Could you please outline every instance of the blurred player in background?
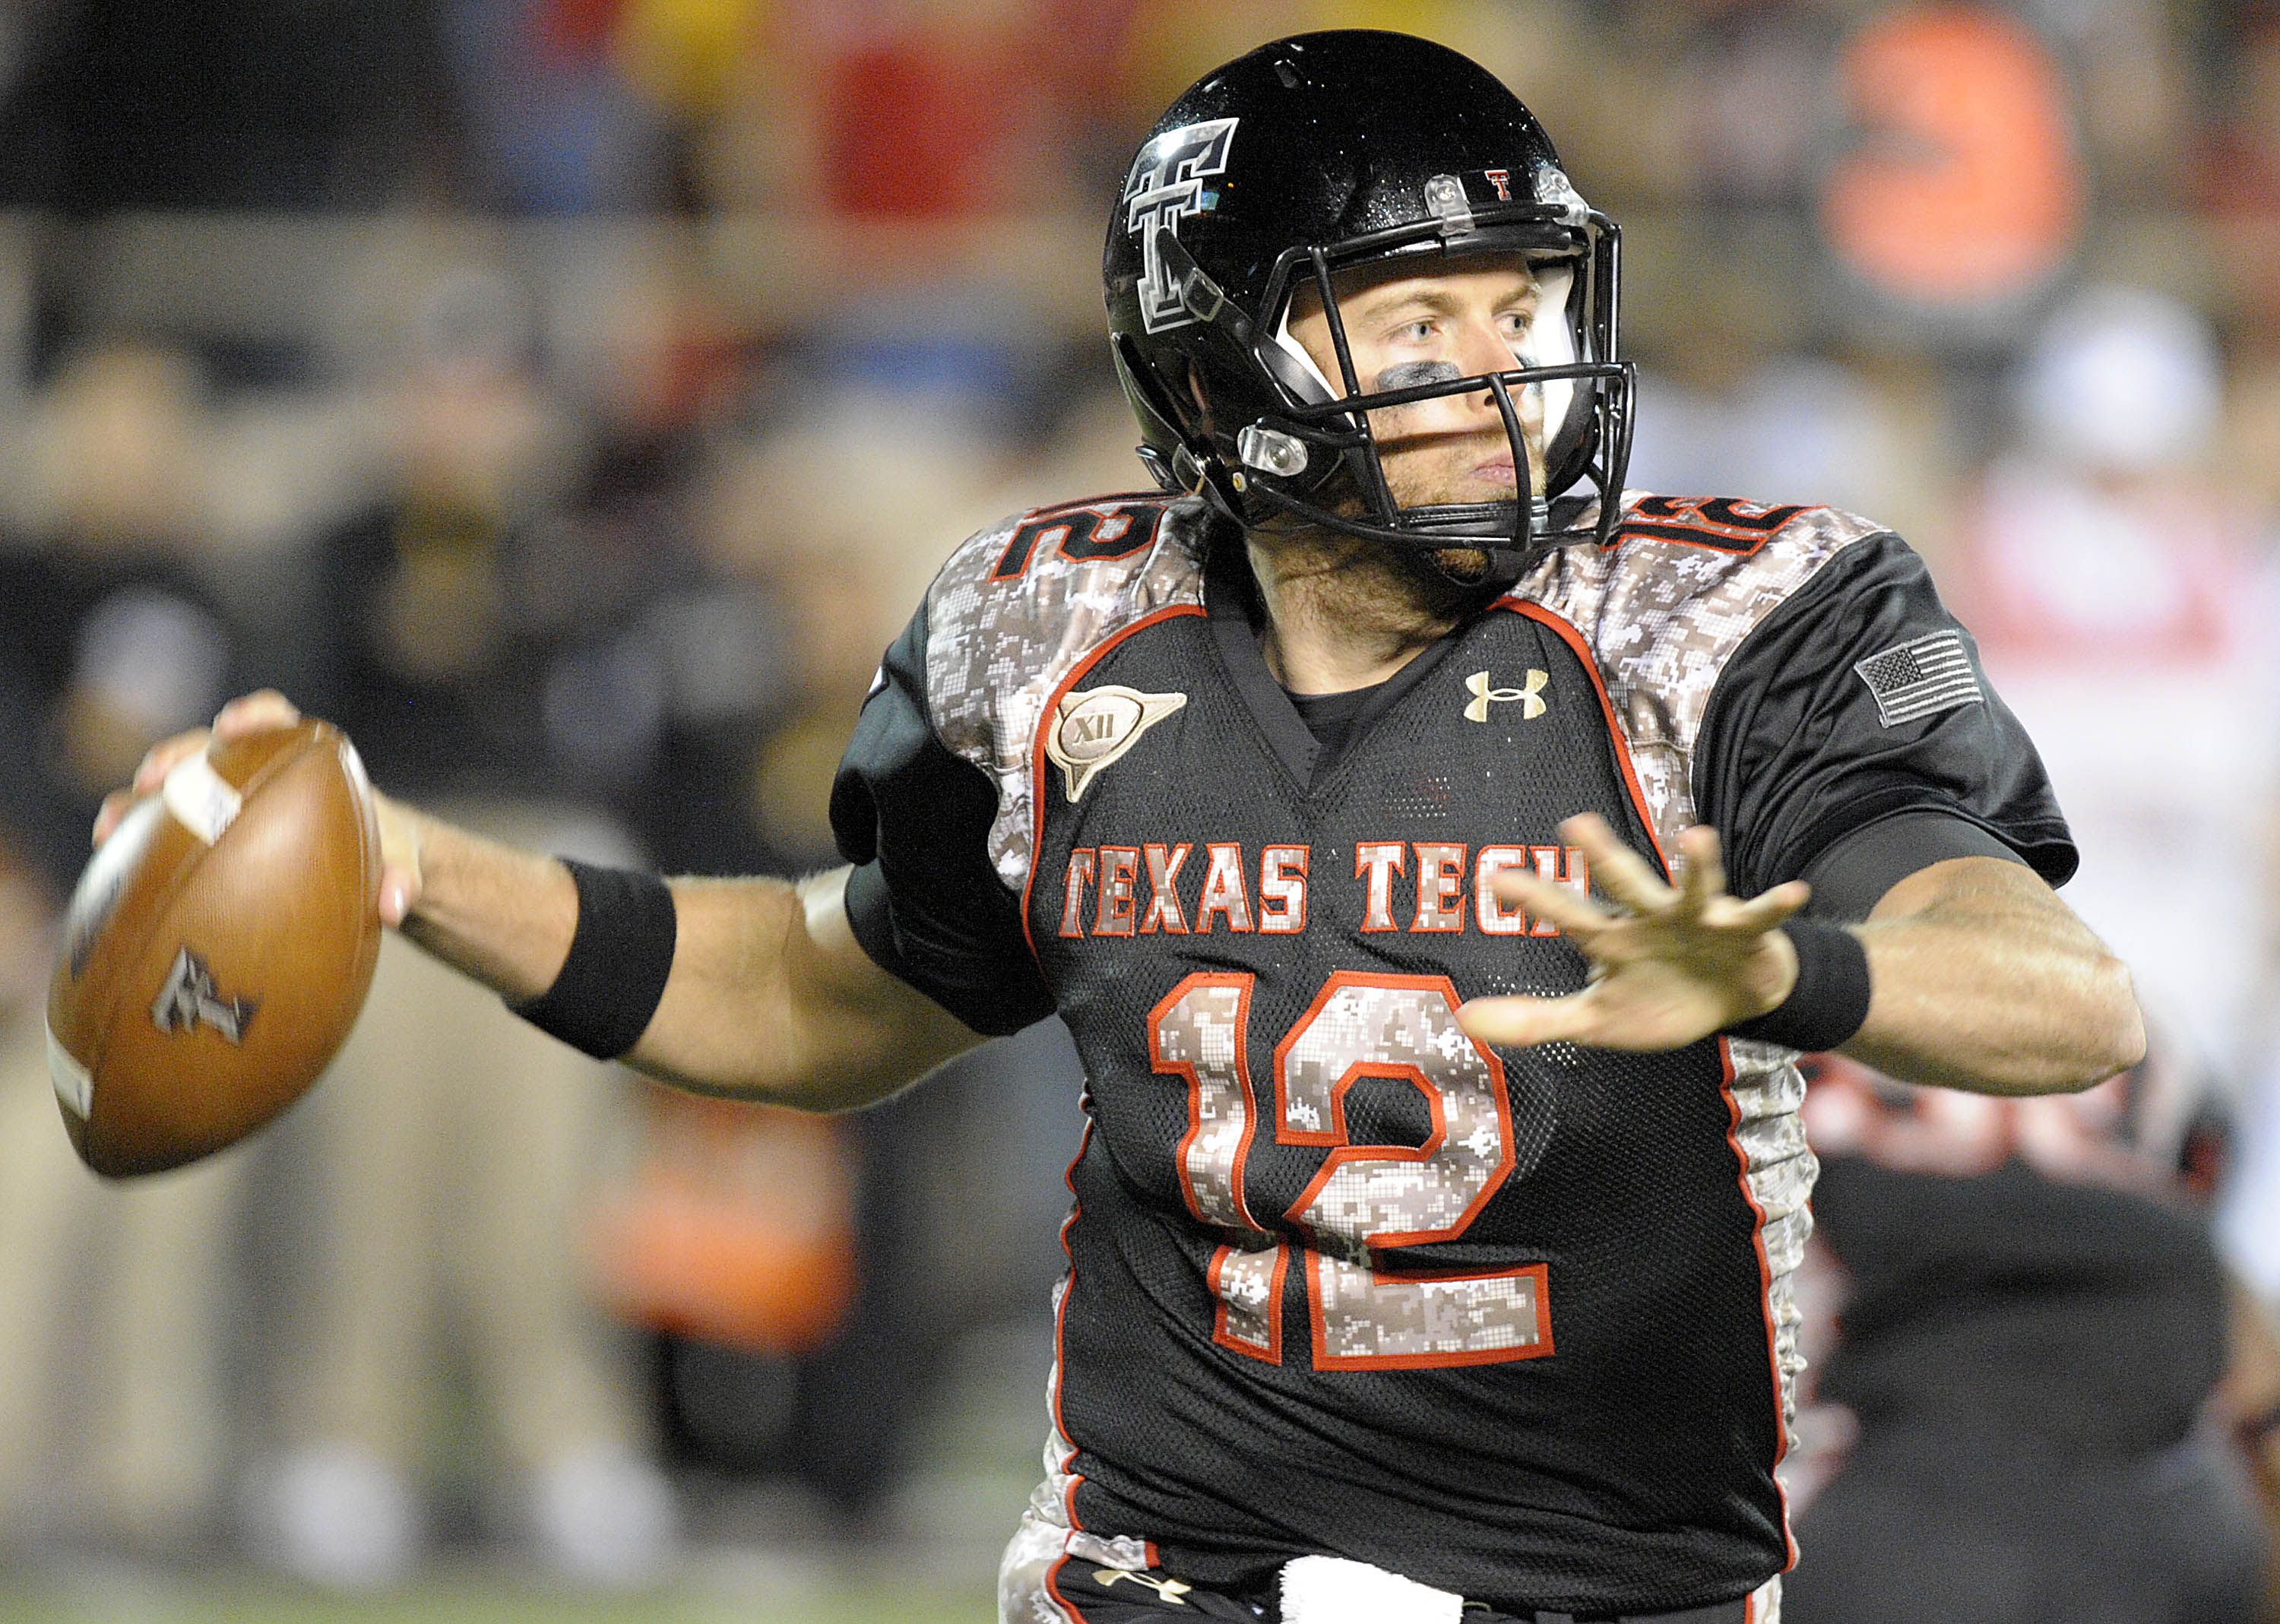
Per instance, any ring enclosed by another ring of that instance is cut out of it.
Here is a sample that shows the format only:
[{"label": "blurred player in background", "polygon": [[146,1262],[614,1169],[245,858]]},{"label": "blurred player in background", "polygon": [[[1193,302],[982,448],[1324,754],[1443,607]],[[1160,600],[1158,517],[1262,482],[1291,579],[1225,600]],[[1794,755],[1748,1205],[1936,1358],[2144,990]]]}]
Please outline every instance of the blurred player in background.
[{"label": "blurred player in background", "polygon": [[1786,1624],[1868,1624],[1936,1618],[1952,1624],[2064,1624],[2127,1618],[2139,1624],[2247,1624],[2280,1617],[2268,1526],[2280,1528],[2280,1351],[2263,1308],[2230,1281],[2210,1237],[2208,1205],[2229,1140],[2222,1091],[2160,1044],[2143,1064],[2083,1095],[2012,1100],[1908,1088],[1837,1055],[1812,1058],[1804,1120],[1822,1166],[1802,1299],[1813,1367],[1799,1449],[1783,1468],[1799,1494],[1800,1562],[1783,1598]]},{"label": "blurred player in background", "polygon": [[[197,555],[212,491],[201,473],[211,450],[201,379],[193,359],[169,345],[131,338],[91,345],[68,358],[44,411],[27,416],[17,434],[43,495],[29,535],[0,534],[0,601],[10,619],[0,649],[0,935],[44,956],[51,912],[83,858],[77,829],[126,765],[261,669],[246,635],[199,574]],[[243,1158],[204,1166],[136,1196],[95,1183],[55,1142],[39,985],[0,999],[0,1543],[20,1544],[80,1528],[114,1549],[157,1558],[196,1551],[221,1522],[227,1461],[224,1336],[234,1297],[229,1251],[248,1186]]]},{"label": "blurred player in background", "polygon": [[2271,1035],[2274,812],[2280,792],[2280,736],[2268,724],[2280,686],[2280,654],[2268,633],[2280,596],[2267,543],[2218,454],[2223,377],[2216,338],[2205,318],[2172,295],[2123,286],[2091,286],[2061,303],[2031,335],[2011,377],[2011,424],[1965,515],[1964,531],[1941,579],[1979,640],[1986,668],[2035,736],[2084,859],[2068,901],[2131,967],[2149,1006],[2167,1012],[2171,1038],[2227,1081],[2252,1072]]},{"label": "blurred player in background", "polygon": [[[1838,1046],[1895,1074],[1999,1094],[2076,1089],[2137,1060],[2143,1043],[2126,974],[2053,894],[2074,852],[2030,744],[1983,682],[1917,559],[1889,530],[1827,508],[1622,492],[1633,400],[1616,340],[1618,235],[1577,193],[1534,117],[1472,62],[1404,35],[1342,32],[1277,42],[1213,73],[1175,103],[1134,162],[1110,224],[1105,273],[1115,358],[1163,495],[1083,500],[992,526],[956,551],[877,676],[832,797],[843,868],[806,881],[674,881],[520,854],[389,801],[382,914],[565,1040],[694,1088],[829,1110],[876,1101],[980,1040],[1060,1012],[1085,1059],[1091,1121],[1075,1168],[1047,1474],[1000,1572],[1001,1616],[1023,1620],[1279,1616],[1289,1623],[1583,1617],[1764,1624],[1791,1554],[1775,1467],[1797,1362],[1791,1281],[1809,1222],[1795,1051]],[[225,732],[269,726],[291,712],[273,694],[227,710]],[[154,753],[143,787],[202,737]]]},{"label": "blurred player in background", "polygon": [[[402,1581],[424,1556],[435,1531],[428,1444],[447,1378],[489,1459],[486,1511],[563,1581],[623,1584],[654,1579],[674,1549],[674,1507],[642,1423],[633,1365],[588,1302],[574,1236],[625,1100],[611,1068],[488,1019],[472,989],[399,941],[385,943],[367,1005],[319,1099],[297,1121],[307,1210],[291,1328],[281,1360],[281,1433],[246,1496],[250,1543],[267,1563],[311,1583],[356,1589]],[[627,862],[638,848],[587,785],[558,769],[547,722],[547,688],[628,594],[582,532],[542,526],[543,496],[566,464],[571,428],[540,388],[511,290],[494,276],[439,277],[420,301],[416,343],[389,400],[387,484],[321,539],[312,612],[333,711],[354,733],[371,767],[490,835]],[[571,552],[581,620],[545,601],[540,552],[546,544]],[[666,576],[669,551],[660,537],[646,571]],[[589,709],[587,732],[607,740],[613,732]]]}]

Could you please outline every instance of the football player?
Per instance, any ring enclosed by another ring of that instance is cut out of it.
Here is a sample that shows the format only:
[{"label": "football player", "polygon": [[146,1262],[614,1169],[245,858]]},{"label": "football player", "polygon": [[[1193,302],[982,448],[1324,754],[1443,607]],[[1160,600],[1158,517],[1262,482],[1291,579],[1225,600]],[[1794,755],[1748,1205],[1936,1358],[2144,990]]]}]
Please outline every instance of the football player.
[{"label": "football player", "polygon": [[2159,1037],[2144,1063],[2085,1093],[2007,1100],[1897,1084],[1842,1056],[1806,1057],[1806,1124],[1823,1167],[1815,1192],[1816,1228],[1799,1291],[1812,1359],[1797,1451],[1783,1466],[1799,1512],[1801,1563],[1785,1582],[1787,1624],[2269,1624],[2266,1519],[2280,1509],[2271,1437],[2280,1405],[2280,1354],[2260,1305],[2229,1279],[2207,1219],[2230,1137],[2219,1085]]},{"label": "football player", "polygon": [[[1074,1166],[1045,1474],[1001,1570],[1001,1614],[1026,1624],[1168,1617],[1618,1619],[1763,1624],[1791,1552],[1775,1470],[1798,1365],[1791,1279],[1809,1223],[1797,1051],[1841,1047],[1894,1075],[2004,1094],[2078,1089],[2137,1059],[2142,1037],[2126,974],[2053,894],[2074,853],[2037,758],[1906,546],[1876,523],[1817,506],[1623,492],[1634,379],[1618,348],[1618,231],[1579,195],[1536,119],[1493,77],[1452,51],[1396,35],[1338,31],[1277,41],[1219,69],[1177,99],[1137,155],[1111,214],[1105,266],[1112,350],[1161,492],[1090,498],[1013,518],[959,547],[884,661],[839,774],[831,811],[848,866],[801,882],[662,881],[504,850],[391,801],[384,916],[562,1037],[689,1087],[830,1111],[879,1099],[968,1045],[1059,1012],[1083,1054],[1090,1122]],[[261,695],[223,713],[224,732],[275,723],[290,707]],[[146,789],[196,736],[152,758]]]}]

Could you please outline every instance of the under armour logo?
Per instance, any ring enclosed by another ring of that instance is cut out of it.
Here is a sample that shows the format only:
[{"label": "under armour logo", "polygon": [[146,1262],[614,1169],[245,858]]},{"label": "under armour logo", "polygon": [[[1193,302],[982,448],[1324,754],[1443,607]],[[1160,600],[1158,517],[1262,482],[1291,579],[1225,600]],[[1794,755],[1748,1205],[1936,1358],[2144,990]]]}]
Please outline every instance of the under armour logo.
[{"label": "under armour logo", "polygon": [[1549,681],[1546,672],[1531,668],[1527,673],[1523,688],[1491,689],[1490,673],[1484,670],[1467,675],[1465,685],[1475,697],[1466,706],[1463,713],[1469,722],[1486,723],[1492,703],[1521,702],[1523,719],[1532,720],[1544,713],[1548,703],[1538,696]]},{"label": "under armour logo", "polygon": [[1108,1588],[1121,1581],[1128,1580],[1154,1590],[1165,1603],[1175,1605],[1185,1605],[1180,1597],[1192,1589],[1191,1586],[1176,1579],[1160,1578],[1141,1572],[1107,1568],[1095,1569],[1093,1579],[1104,1588]]},{"label": "under armour logo", "polygon": [[1144,145],[1136,159],[1123,195],[1128,230],[1138,238],[1144,269],[1138,289],[1144,327],[1151,334],[1193,322],[1197,319],[1185,308],[1180,287],[1163,262],[1157,242],[1159,230],[1176,231],[1179,219],[1214,206],[1217,198],[1205,190],[1204,181],[1226,171],[1237,119],[1208,120],[1163,133]]},{"label": "under armour logo", "polygon": [[168,976],[151,1008],[151,1020],[160,1032],[189,1031],[204,1023],[232,1043],[240,1043],[257,1007],[255,1001],[235,997],[223,1000],[209,967],[185,946],[180,949]]}]

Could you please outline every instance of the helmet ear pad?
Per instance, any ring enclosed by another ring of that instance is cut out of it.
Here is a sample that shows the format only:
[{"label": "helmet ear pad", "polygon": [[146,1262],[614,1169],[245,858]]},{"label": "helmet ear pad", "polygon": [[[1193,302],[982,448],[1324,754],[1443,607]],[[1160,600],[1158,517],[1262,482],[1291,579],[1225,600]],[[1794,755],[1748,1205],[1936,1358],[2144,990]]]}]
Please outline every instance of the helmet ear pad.
[{"label": "helmet ear pad", "polygon": [[1281,343],[1269,341],[1255,345],[1255,358],[1275,382],[1301,404],[1326,404],[1334,397],[1326,391],[1318,375]]},{"label": "helmet ear pad", "polygon": [[1544,489],[1560,493],[1570,489],[1586,472],[1597,450],[1600,435],[1599,385],[1588,377],[1573,382],[1574,395],[1568,406],[1560,431],[1544,448],[1545,476]]}]

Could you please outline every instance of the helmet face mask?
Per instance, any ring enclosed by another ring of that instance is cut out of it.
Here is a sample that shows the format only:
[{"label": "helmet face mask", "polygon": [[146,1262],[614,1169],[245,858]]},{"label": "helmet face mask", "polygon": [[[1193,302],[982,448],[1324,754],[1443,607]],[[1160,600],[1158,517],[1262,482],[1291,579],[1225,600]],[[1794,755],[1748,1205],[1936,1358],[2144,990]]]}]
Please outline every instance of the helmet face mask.
[{"label": "helmet face mask", "polygon": [[[1276,42],[1205,78],[1176,102],[1136,161],[1110,230],[1105,270],[1115,365],[1144,429],[1143,458],[1166,487],[1196,492],[1246,527],[1283,519],[1436,555],[1455,549],[1490,554],[1489,576],[1506,583],[1552,545],[1611,532],[1630,437],[1631,368],[1615,353],[1620,233],[1575,194],[1536,120],[1493,78],[1458,54],[1407,36],[1345,31]],[[1540,297],[1507,369],[1463,374],[1449,362],[1408,362],[1360,377],[1339,297],[1356,280],[1497,262],[1528,266]],[[1401,507],[1388,481],[1381,437],[1388,413],[1460,395],[1490,400],[1510,445],[1517,489],[1507,500]],[[1326,322],[1334,370],[1321,366],[1289,329],[1302,304]],[[1543,488],[1530,477],[1532,437]]]}]

